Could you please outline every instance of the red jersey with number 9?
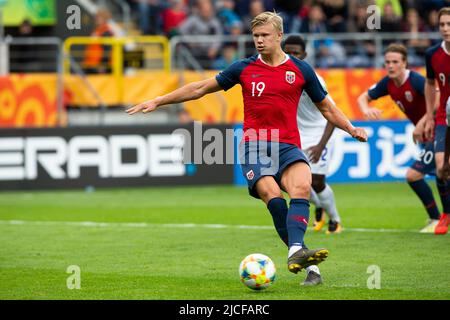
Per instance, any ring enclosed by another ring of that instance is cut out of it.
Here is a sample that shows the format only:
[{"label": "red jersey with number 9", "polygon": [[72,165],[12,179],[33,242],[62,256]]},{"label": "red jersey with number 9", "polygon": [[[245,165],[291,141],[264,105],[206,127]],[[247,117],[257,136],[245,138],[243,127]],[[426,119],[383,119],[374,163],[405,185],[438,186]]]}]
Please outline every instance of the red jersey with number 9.
[{"label": "red jersey with number 9", "polygon": [[437,111],[436,118],[436,125],[446,125],[446,103],[449,98],[450,94],[450,86],[449,82],[450,76],[450,54],[445,48],[445,43],[443,40],[442,43],[436,45],[430,48],[426,52],[426,65],[427,79],[435,79],[438,83],[440,91],[440,96],[439,107]]}]

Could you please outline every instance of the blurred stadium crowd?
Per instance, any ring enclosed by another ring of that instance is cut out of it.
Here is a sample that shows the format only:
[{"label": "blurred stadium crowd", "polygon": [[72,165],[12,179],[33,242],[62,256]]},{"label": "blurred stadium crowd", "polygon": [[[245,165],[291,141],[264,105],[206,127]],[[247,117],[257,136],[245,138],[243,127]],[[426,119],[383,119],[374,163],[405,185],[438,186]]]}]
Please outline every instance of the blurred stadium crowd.
[{"label": "blurred stadium crowd", "polygon": [[[177,36],[212,36],[213,42],[193,43],[192,39],[182,44],[203,69],[224,69],[236,60],[255,53],[251,37],[250,23],[255,16],[264,11],[276,11],[284,18],[284,34],[300,33],[307,38],[317,37],[308,43],[308,62],[319,68],[361,68],[380,67],[382,63],[382,50],[391,42],[400,40],[392,36],[397,34],[404,36],[401,41],[408,47],[408,62],[411,67],[423,67],[425,50],[440,37],[430,37],[427,33],[438,32],[437,12],[440,8],[450,5],[450,0],[261,0],[125,0],[131,9],[130,22],[126,27],[120,17],[114,16],[114,1],[89,0],[102,8],[97,13],[91,35],[97,37],[131,35],[161,35],[171,39]],[[87,48],[83,64],[85,70],[103,73],[99,68],[100,63],[110,60],[110,49],[106,46],[100,48],[97,44],[97,48]],[[42,28],[34,28],[29,21],[24,21],[20,27],[11,34],[16,37],[33,37],[43,35]],[[375,13],[369,9],[370,5],[376,5],[379,15],[379,28],[372,29],[368,27],[367,19]],[[371,37],[361,38],[361,34],[352,36],[352,33],[376,34],[391,35],[389,39],[383,37],[382,46]],[[16,61],[33,48],[16,46]],[[248,36],[244,51],[237,42],[229,39],[236,39]],[[337,34],[345,34],[346,38],[338,38]],[[221,41],[220,36],[227,36],[226,40]],[[105,68],[106,73],[111,68]]]},{"label": "blurred stadium crowd", "polygon": [[[397,32],[413,34],[438,31],[437,13],[440,8],[449,5],[450,1],[438,0],[322,0],[173,0],[166,1],[157,0],[128,0],[141,33],[164,35],[170,38],[175,35],[233,35],[250,34],[250,21],[261,12],[275,10],[281,14],[284,19],[284,34],[293,33],[311,34],[324,33],[371,32]],[[374,42],[352,43],[334,40],[330,37],[313,43],[317,55],[316,66],[325,68],[330,67],[372,67],[375,48]],[[413,39],[404,43],[409,47],[410,65],[423,65],[424,52],[433,42],[429,39]],[[224,49],[220,55],[217,45],[205,53],[209,59],[215,60],[211,67],[217,69],[225,67],[230,63],[235,52],[232,44],[226,44]],[[369,30],[367,26],[368,10],[369,5],[377,5],[381,15],[381,29]]]},{"label": "blurred stadium crowd", "polygon": [[300,0],[294,1],[288,0],[165,0],[127,0],[133,11],[143,34],[163,34],[169,36],[187,33],[192,24],[201,22],[210,24],[209,34],[250,34],[249,24],[253,17],[262,12],[276,10],[284,18],[284,33],[364,32],[370,31],[366,28],[367,10],[368,5],[377,5],[381,10],[382,19],[381,23],[383,32],[423,32],[437,30],[437,13],[439,9],[449,4],[450,1],[440,0]]}]

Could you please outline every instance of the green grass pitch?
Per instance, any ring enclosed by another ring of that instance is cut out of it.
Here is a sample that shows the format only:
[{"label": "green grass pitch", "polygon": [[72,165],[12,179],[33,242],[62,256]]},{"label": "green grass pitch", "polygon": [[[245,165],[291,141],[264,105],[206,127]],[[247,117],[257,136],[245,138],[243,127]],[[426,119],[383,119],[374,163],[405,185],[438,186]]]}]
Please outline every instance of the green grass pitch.
[{"label": "green grass pitch", "polygon": [[[245,188],[229,187],[188,187],[97,190],[89,193],[84,191],[0,192],[0,299],[276,299],[450,299],[450,235],[440,236],[417,233],[425,225],[426,215],[419,201],[405,183],[333,185],[345,229],[342,234],[329,236],[309,229],[305,238],[309,247],[327,247],[330,251],[329,259],[320,265],[324,282],[321,286],[305,288],[298,284],[305,278],[305,272],[295,275],[288,272],[286,264],[287,251],[272,227],[272,220],[263,203],[248,196]],[[256,251],[271,256],[277,267],[277,278],[273,285],[266,290],[258,292],[245,288],[238,278],[238,264],[247,255]],[[80,267],[81,289],[68,290],[66,282],[68,277],[67,268],[72,264]],[[370,265],[377,265],[381,271],[381,289],[368,289],[367,283],[372,274],[367,272]],[[240,226],[259,226],[251,228]]]}]

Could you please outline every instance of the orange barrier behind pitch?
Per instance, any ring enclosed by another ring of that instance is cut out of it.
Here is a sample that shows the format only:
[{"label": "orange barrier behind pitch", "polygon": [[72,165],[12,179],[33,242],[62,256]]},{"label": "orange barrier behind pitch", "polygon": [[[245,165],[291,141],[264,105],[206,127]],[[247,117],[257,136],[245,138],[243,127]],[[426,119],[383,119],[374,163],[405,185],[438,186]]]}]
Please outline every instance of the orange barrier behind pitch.
[{"label": "orange barrier behind pitch", "polygon": [[51,127],[57,125],[56,79],[56,75],[12,75],[4,77],[0,77],[0,127],[26,127],[30,126],[47,127]]},{"label": "orange barrier behind pitch", "polygon": [[[57,125],[56,74],[28,74],[26,75],[12,75],[5,77],[0,77],[0,127],[51,127]],[[119,84],[111,75],[90,75],[86,79],[98,93],[105,104],[109,106],[130,105],[167,93],[186,83],[214,76],[217,72],[213,71],[202,74],[191,71],[176,72],[169,74],[161,71],[143,73],[124,77]],[[329,92],[336,103],[351,120],[363,120],[363,116],[357,107],[356,100],[361,93],[383,77],[385,71],[376,69],[331,69],[317,71],[325,78]],[[206,96],[199,100],[185,103],[185,108],[191,115],[193,119],[210,123],[219,122],[233,123],[243,121],[243,105],[240,85],[226,92],[221,92]],[[91,107],[97,107],[99,102],[80,77],[74,75],[66,76],[64,78],[64,105]],[[401,119],[406,118],[389,97],[385,97],[372,104],[383,110],[383,119]],[[424,75],[424,69],[418,70]]]}]

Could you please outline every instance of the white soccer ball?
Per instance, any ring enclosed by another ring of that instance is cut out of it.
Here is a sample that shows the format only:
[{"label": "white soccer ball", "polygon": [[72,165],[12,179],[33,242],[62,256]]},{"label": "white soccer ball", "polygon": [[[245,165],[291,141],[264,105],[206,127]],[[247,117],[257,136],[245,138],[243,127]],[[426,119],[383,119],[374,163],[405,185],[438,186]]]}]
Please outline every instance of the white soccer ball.
[{"label": "white soccer ball", "polygon": [[256,290],[262,290],[268,287],[274,282],[276,273],[276,269],[275,265],[271,259],[267,256],[263,254],[257,253],[253,253],[244,258],[240,264],[239,269],[239,273],[241,282],[246,286],[251,289]]}]

